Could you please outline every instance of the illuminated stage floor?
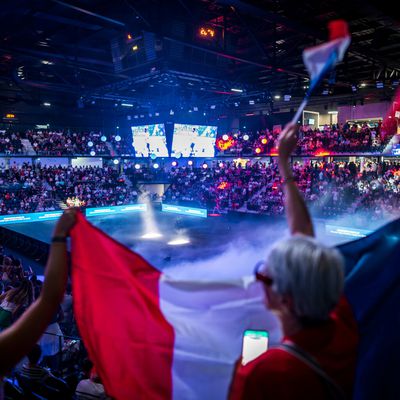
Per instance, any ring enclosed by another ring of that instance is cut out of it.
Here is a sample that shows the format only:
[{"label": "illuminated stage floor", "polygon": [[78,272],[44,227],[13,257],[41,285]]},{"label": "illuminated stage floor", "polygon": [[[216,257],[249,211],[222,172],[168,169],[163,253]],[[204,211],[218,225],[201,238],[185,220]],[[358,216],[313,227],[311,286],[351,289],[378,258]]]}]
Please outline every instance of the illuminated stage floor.
[{"label": "illuminated stage floor", "polygon": [[[240,255],[247,254],[250,262],[264,258],[269,246],[275,241],[287,235],[287,228],[285,220],[281,218],[272,218],[250,215],[227,216],[202,218],[169,214],[154,210],[154,218],[155,224],[162,236],[152,240],[141,238],[146,232],[145,213],[132,213],[120,215],[93,217],[90,221],[117,240],[139,253],[160,269],[183,263],[214,259],[228,251],[236,251]],[[54,221],[45,221],[47,222],[24,223],[7,226],[7,228],[37,239],[49,243],[55,223]],[[352,238],[325,235],[325,223],[316,223],[318,237],[327,244],[333,245],[347,241]],[[167,244],[178,240],[186,239],[189,243],[177,245]]]}]

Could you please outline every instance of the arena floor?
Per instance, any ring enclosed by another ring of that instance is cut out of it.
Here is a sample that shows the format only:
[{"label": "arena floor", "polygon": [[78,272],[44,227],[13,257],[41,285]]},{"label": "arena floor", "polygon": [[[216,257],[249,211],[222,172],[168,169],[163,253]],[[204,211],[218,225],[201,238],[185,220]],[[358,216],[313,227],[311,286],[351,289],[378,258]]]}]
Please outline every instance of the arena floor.
[{"label": "arena floor", "polygon": [[[135,213],[126,214],[119,216],[104,216],[91,218],[90,221],[111,236],[143,256],[155,266],[161,269],[196,263],[206,263],[218,267],[221,263],[228,264],[228,259],[235,264],[251,265],[264,258],[269,248],[272,243],[288,234],[286,222],[283,218],[274,218],[256,215],[242,214],[234,216],[207,217],[207,219],[163,213],[159,211],[154,211],[154,215]],[[9,225],[7,228],[37,239],[46,242],[50,241],[55,221]],[[332,245],[343,243],[352,239],[348,237],[336,235],[327,235],[325,228],[326,223],[333,222],[318,220],[315,224],[318,238],[327,244]],[[141,237],[150,231],[159,231],[162,236],[154,239],[145,239]],[[187,244],[167,244],[178,240],[183,241],[188,240]]]}]

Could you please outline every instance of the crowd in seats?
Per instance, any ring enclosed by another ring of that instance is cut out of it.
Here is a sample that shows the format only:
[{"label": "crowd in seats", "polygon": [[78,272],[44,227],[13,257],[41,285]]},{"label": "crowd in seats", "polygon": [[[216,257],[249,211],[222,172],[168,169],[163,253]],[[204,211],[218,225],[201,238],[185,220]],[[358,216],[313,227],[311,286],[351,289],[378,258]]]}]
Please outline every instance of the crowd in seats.
[{"label": "crowd in seats", "polygon": [[[132,144],[132,138],[130,135],[126,136],[126,135],[113,134],[110,138],[110,143],[111,141],[115,154],[116,155],[120,155],[133,156],[134,154],[134,150]],[[117,138],[118,140],[115,139]]]},{"label": "crowd in seats", "polygon": [[[362,211],[370,213],[375,220],[397,214],[400,209],[400,162],[384,163],[367,162],[363,165],[352,162],[322,162],[310,161],[302,164],[298,163],[293,164],[294,175],[300,189],[314,214],[323,217],[330,217]],[[165,195],[165,201],[195,204],[209,209],[246,211],[277,215],[283,214],[283,188],[276,163],[257,163],[242,167],[233,163],[220,163],[206,169],[202,168],[180,167],[171,170],[171,184]]]},{"label": "crowd in seats", "polygon": [[[8,167],[0,166],[0,214],[16,214],[57,210],[65,204],[72,204],[90,207],[119,205],[137,203],[140,183],[151,182],[161,182],[170,184],[163,197],[164,202],[173,202],[223,211],[228,210],[235,210],[264,213],[270,215],[283,215],[283,190],[276,162],[265,163],[257,162],[242,165],[231,162],[216,161],[207,167],[177,166],[168,169],[160,167],[156,168],[129,162],[124,164],[122,173],[119,165],[98,167],[47,166],[25,164]],[[294,174],[300,189],[315,215],[323,217],[330,217],[342,214],[351,214],[354,210],[372,212],[376,219],[382,218],[386,215],[395,214],[400,208],[400,164],[395,162],[387,163],[366,162],[362,165],[358,162],[327,162],[315,161],[295,162],[293,166]]]},{"label": "crowd in seats", "polygon": [[[362,153],[367,152],[377,153],[382,152],[385,146],[389,141],[391,137],[383,132],[380,125],[371,126],[364,124],[360,126],[356,124],[351,125],[347,123],[343,125],[326,125],[321,128],[316,129],[309,126],[301,126],[299,130],[299,145],[297,151],[297,155],[314,155],[318,153],[328,152],[332,154],[339,153]],[[218,147],[217,141],[217,154],[234,155],[240,156],[247,155],[262,155],[269,154],[276,155],[277,141],[280,131],[267,129],[262,131],[252,132],[242,131],[228,136],[228,140],[232,140],[233,146],[223,152]],[[220,135],[220,140],[224,135]]]},{"label": "crowd in seats", "polygon": [[23,154],[23,147],[20,134],[17,132],[11,132],[1,131],[0,134],[0,154],[10,155],[11,154]]},{"label": "crowd in seats", "polygon": [[[130,134],[122,133],[105,134],[95,131],[85,131],[81,132],[66,130],[29,130],[21,133],[10,131],[1,131],[0,136],[0,154],[26,154],[28,150],[22,144],[21,139],[28,139],[35,153],[44,156],[70,156],[79,155],[114,156],[122,155],[133,156],[132,138]],[[310,126],[301,126],[299,130],[299,143],[297,154],[308,155],[314,155],[319,152],[342,153],[358,153],[367,152],[375,153],[383,151],[391,137],[381,127],[380,122],[373,125],[342,124],[326,125],[317,129]],[[217,139],[216,152],[220,155],[238,155],[236,156],[276,154],[277,140],[280,130],[276,129],[272,130],[266,129],[265,130],[253,131],[244,130],[230,134],[220,134]],[[219,148],[218,140],[222,144]],[[223,141],[223,137],[229,139]]]},{"label": "crowd in seats", "polygon": [[170,187],[166,192],[164,197],[166,202],[174,202],[178,201],[182,202],[193,203],[212,209],[228,209],[235,210],[240,208],[256,191],[260,190],[265,183],[274,178],[265,175],[265,172],[258,162],[245,168],[238,166],[234,163],[216,163],[213,167],[207,169],[203,168],[181,167],[171,169],[170,174]]},{"label": "crowd in seats", "polygon": [[25,133],[26,137],[30,142],[36,154],[46,156],[61,156],[84,155],[89,155],[93,150],[97,156],[104,155],[110,155],[110,152],[105,141],[102,141],[102,132],[79,132],[63,131],[28,131]]},{"label": "crowd in seats", "polygon": [[[108,399],[99,378],[92,370],[93,365],[87,358],[87,354],[79,337],[76,337],[77,328],[73,318],[68,318],[68,311],[72,314],[71,305],[72,300],[70,284],[61,306],[40,340],[27,355],[4,379],[5,398],[18,399],[52,399],[56,400],[69,399],[85,399],[89,398]],[[8,327],[20,318],[26,309],[38,298],[42,288],[42,282],[31,268],[26,269],[21,260],[6,251],[1,245],[0,248],[0,332]],[[49,355],[49,342],[60,343],[60,337],[63,344],[54,355]],[[57,335],[49,334],[52,326],[57,319],[63,328]],[[75,337],[64,335],[74,331]],[[65,314],[60,310],[66,310]]]},{"label": "crowd in seats", "polygon": [[8,168],[4,164],[0,166],[0,214],[15,214],[31,212],[50,211],[60,208],[61,204],[77,199],[86,206],[106,206],[126,204],[136,202],[137,194],[129,190],[125,179],[121,174],[117,166],[89,167],[57,166],[41,166],[37,164],[33,166],[27,163],[20,165],[14,164]]}]

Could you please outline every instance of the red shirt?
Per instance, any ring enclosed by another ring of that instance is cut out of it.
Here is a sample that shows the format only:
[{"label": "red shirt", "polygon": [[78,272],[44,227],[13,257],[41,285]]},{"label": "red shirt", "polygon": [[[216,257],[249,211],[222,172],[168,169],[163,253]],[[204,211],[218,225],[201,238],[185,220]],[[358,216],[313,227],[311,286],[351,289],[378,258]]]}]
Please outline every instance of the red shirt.
[{"label": "red shirt", "polygon": [[[253,361],[244,366],[240,366],[237,371],[231,387],[229,400],[303,399],[325,399],[327,394],[324,385],[317,374],[309,367],[292,355],[283,350],[272,348]],[[293,342],[316,359],[322,368],[342,389],[349,399],[352,395],[356,367],[358,336],[357,326],[351,309],[346,299],[342,297],[338,305],[331,314],[330,320],[318,326],[305,328],[293,335],[283,338]]]}]

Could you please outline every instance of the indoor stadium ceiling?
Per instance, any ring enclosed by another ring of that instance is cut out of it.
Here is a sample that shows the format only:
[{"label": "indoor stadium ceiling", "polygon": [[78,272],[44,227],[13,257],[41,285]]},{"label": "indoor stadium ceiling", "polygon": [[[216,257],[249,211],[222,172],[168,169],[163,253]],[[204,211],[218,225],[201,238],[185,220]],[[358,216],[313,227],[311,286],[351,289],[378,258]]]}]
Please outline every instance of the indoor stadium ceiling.
[{"label": "indoor stadium ceiling", "polygon": [[314,97],[314,102],[341,101],[376,101],[391,97],[400,77],[400,19],[390,2],[366,1],[294,1],[157,0],[3,0],[0,9],[0,101],[4,103],[18,103],[39,104],[45,99],[61,105],[81,108],[107,104],[130,104],[134,107],[152,108],[169,107],[173,104],[190,107],[215,106],[235,109],[251,102],[273,108],[282,103],[285,95],[295,103],[304,93],[309,81],[300,55],[304,48],[327,40],[327,23],[333,19],[342,18],[348,21],[352,35],[352,42],[344,60],[337,68],[335,74],[327,78]]}]

